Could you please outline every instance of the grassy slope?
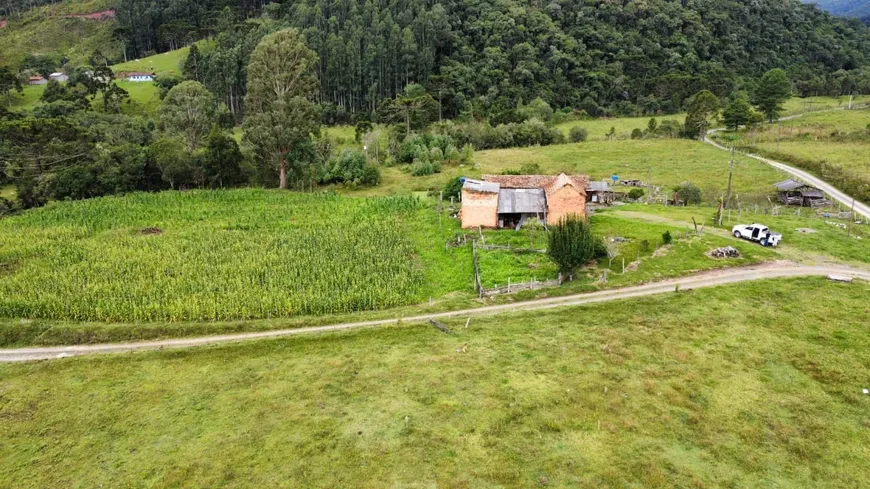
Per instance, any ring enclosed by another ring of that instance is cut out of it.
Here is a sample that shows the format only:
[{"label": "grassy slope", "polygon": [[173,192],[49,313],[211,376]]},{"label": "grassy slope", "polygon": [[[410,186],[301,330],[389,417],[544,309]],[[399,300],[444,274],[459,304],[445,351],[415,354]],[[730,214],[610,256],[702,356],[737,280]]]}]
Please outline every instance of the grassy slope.
[{"label": "grassy slope", "polygon": [[6,28],[0,30],[0,64],[5,65],[16,66],[25,54],[51,54],[68,57],[74,64],[85,63],[95,50],[100,50],[105,56],[114,57],[122,55],[120,44],[112,39],[112,32],[117,24],[113,21],[97,21],[85,19],[63,18],[63,14],[80,14],[101,11],[109,7],[110,0],[89,0],[85,1],[66,2],[39,8],[19,19],[10,19]]},{"label": "grassy slope", "polygon": [[23,488],[79,486],[228,487],[586,487],[859,487],[870,478],[865,381],[870,373],[870,341],[864,331],[869,286],[812,279],[754,283],[578,308],[475,319],[464,329],[465,319],[447,321],[456,334],[446,336],[426,324],[175,352],[164,352],[0,366],[4,442],[0,447],[0,484]]},{"label": "grassy slope", "polygon": [[[382,185],[366,192],[373,194],[406,192],[440,187],[451,178],[462,175],[473,177],[488,173],[499,173],[508,169],[517,169],[525,163],[537,163],[544,173],[552,174],[560,172],[588,174],[594,180],[609,179],[614,172],[622,179],[647,179],[647,170],[652,169],[653,185],[668,187],[692,180],[701,188],[712,187],[723,189],[727,186],[728,155],[708,145],[688,140],[637,140],[608,142],[604,141],[526,148],[481,151],[476,153],[477,168],[444,166],[441,174],[422,177],[414,177],[398,168],[384,168]],[[782,179],[782,174],[762,163],[746,158],[739,158],[733,186],[739,192],[768,193],[772,190],[771,184]]]},{"label": "grassy slope", "polygon": [[840,142],[818,141],[793,141],[779,143],[771,142],[754,145],[756,148],[768,153],[776,152],[804,159],[823,161],[835,167],[841,167],[861,178],[870,180],[870,142]]},{"label": "grassy slope", "polygon": [[[118,86],[128,91],[129,95],[129,102],[125,102],[122,106],[122,112],[131,115],[140,115],[146,117],[155,116],[161,102],[156,86],[152,83],[144,82],[131,82],[124,80],[116,80]],[[45,89],[45,85],[25,86],[22,94],[12,91],[12,102],[9,109],[17,111],[30,111],[40,102],[40,98]],[[102,109],[102,97],[98,95],[91,104],[97,111]]]},{"label": "grassy slope", "polygon": [[142,59],[130,60],[125,63],[120,63],[112,66],[113,72],[128,71],[137,71],[154,72],[160,75],[170,74],[181,77],[181,66],[186,58],[190,48],[187,46],[176,50],[150,56]]}]

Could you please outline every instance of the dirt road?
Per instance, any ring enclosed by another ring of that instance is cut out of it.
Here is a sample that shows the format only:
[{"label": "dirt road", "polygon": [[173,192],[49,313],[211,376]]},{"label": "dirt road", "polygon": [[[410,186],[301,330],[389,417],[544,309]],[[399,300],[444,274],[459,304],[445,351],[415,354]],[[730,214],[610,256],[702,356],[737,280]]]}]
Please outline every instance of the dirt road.
[{"label": "dirt road", "polygon": [[[746,156],[757,160],[779,169],[804,182],[819,188],[833,199],[841,203],[846,208],[851,208],[854,201],[854,208],[855,214],[862,216],[866,219],[870,219],[870,206],[864,204],[810,173],[783,163],[753,154],[741,153]],[[730,152],[730,149],[716,142],[708,137],[705,137],[704,141],[719,149]],[[785,117],[778,120],[782,121],[801,117],[806,114],[799,114],[793,116]],[[723,130],[725,128],[717,128],[707,132],[707,136]],[[813,112],[808,113],[827,112],[846,109],[840,108]]]},{"label": "dirt road", "polygon": [[776,263],[756,266],[712,271],[685,277],[631,287],[522,302],[410,317],[346,323],[313,327],[211,336],[125,343],[6,349],[0,349],[0,362],[15,362],[63,358],[74,356],[192,347],[305,334],[329,332],[408,323],[417,323],[433,319],[456,317],[467,317],[536,310],[618,300],[674,292],[677,285],[682,290],[710,287],[739,282],[785,277],[837,275],[870,280],[870,271],[842,266],[808,266],[789,263]]}]

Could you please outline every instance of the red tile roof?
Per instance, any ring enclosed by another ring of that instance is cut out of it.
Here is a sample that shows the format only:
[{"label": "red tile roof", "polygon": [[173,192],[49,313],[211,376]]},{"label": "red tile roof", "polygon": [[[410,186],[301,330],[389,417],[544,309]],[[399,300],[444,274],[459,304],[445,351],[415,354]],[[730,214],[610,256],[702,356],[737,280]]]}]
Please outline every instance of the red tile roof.
[{"label": "red tile roof", "polygon": [[503,188],[539,188],[551,193],[567,185],[572,185],[580,192],[584,194],[589,181],[589,177],[584,175],[565,175],[564,173],[557,176],[545,175],[483,175],[480,180],[487,182],[497,183]]}]

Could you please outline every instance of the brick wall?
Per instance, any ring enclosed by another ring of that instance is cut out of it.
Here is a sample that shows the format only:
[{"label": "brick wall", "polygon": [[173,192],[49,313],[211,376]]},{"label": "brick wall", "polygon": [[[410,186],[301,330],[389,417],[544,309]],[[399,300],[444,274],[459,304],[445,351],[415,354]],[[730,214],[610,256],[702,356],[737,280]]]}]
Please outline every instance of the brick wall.
[{"label": "brick wall", "polygon": [[560,219],[564,216],[572,213],[576,214],[582,218],[585,218],[585,196],[570,186],[565,186],[547,196],[548,209],[547,224],[557,224]]},{"label": "brick wall", "polygon": [[479,226],[487,228],[495,228],[497,224],[498,193],[484,192],[476,192],[463,189],[462,194],[462,208],[460,213],[462,228],[475,228]]}]

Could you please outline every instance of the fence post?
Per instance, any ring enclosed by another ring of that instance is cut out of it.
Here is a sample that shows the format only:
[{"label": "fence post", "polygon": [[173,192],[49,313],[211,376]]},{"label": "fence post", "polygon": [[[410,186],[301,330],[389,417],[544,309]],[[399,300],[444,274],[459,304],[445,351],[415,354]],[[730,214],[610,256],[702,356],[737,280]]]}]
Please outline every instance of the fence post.
[{"label": "fence post", "polygon": [[507,289],[507,293],[510,294],[511,292],[511,279],[512,278],[508,277]]}]

